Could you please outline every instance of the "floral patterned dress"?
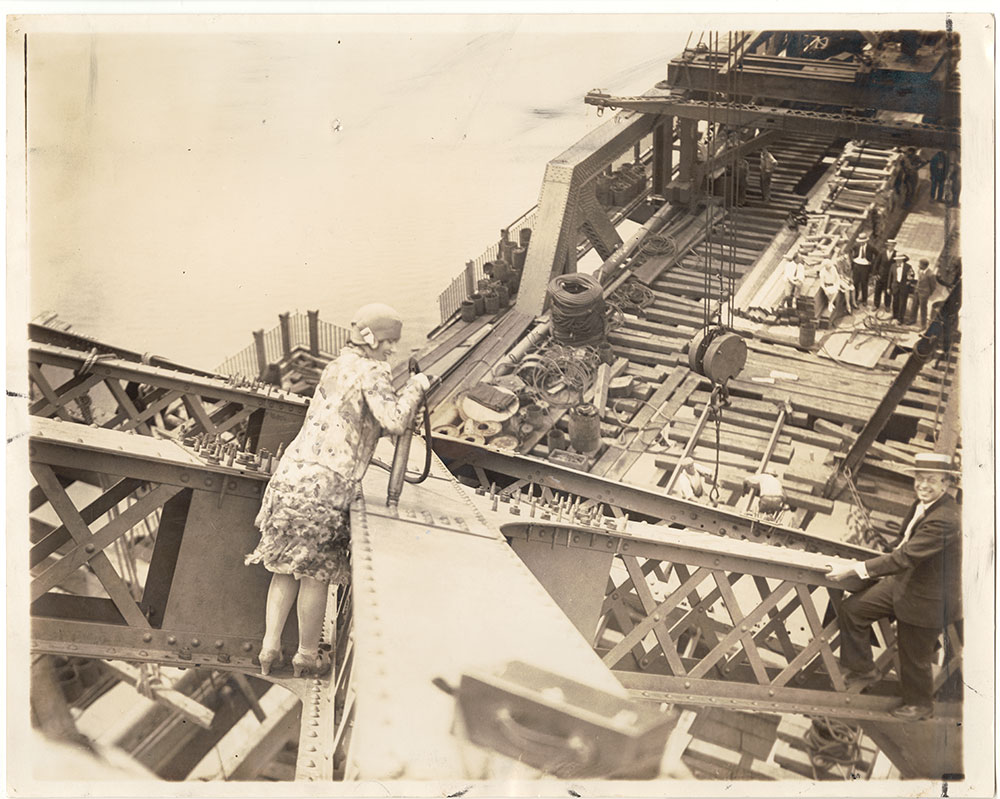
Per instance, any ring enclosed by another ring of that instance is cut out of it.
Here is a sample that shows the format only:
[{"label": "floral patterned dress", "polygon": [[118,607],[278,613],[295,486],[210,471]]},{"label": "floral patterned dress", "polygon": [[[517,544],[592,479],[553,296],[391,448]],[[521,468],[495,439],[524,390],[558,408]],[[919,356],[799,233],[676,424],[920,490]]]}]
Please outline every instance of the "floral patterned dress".
[{"label": "floral patterned dress", "polygon": [[246,565],[259,563],[272,572],[339,583],[347,582],[350,574],[349,554],[350,548],[349,507],[357,495],[382,430],[398,436],[422,396],[418,386],[409,382],[397,396],[391,384],[389,364],[369,357],[354,345],[347,345],[322,373],[301,430],[284,453],[264,493],[261,509],[254,523],[261,531],[260,543],[245,559]]}]

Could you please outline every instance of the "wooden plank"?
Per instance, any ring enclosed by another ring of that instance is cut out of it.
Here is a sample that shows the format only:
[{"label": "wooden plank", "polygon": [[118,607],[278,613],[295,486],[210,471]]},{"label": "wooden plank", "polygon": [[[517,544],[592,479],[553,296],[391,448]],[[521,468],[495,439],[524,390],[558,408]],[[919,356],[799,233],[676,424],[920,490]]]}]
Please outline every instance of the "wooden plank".
[{"label": "wooden plank", "polygon": [[667,380],[654,394],[649,401],[633,418],[630,425],[636,428],[626,443],[626,448],[606,471],[597,474],[611,480],[619,480],[638,457],[639,453],[630,451],[627,447],[641,434],[642,430],[651,420],[655,414],[664,419],[664,425],[682,407],[688,395],[696,388],[703,378],[686,368],[680,368],[672,372]]},{"label": "wooden plank", "polygon": [[[177,712],[184,718],[204,729],[210,729],[215,715],[213,711],[190,697],[174,689],[153,684],[149,686],[152,697],[155,701]],[[105,660],[104,665],[124,681],[135,687],[140,683],[140,669],[126,662],[115,660]]]}]

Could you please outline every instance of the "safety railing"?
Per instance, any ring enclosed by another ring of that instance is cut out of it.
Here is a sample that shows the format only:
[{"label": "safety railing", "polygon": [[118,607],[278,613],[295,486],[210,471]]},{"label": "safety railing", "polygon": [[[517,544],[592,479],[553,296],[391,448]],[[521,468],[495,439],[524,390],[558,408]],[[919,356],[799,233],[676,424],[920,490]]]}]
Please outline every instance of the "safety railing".
[{"label": "safety railing", "polygon": [[[280,324],[261,334],[261,344],[255,342],[224,361],[215,369],[215,373],[253,380],[260,376],[260,353],[262,347],[264,363],[278,363],[291,353],[285,351]],[[333,358],[348,340],[349,330],[340,326],[317,319],[315,343],[310,332],[310,320],[307,314],[296,313],[288,315],[289,351],[299,349],[311,351],[323,358]]]}]

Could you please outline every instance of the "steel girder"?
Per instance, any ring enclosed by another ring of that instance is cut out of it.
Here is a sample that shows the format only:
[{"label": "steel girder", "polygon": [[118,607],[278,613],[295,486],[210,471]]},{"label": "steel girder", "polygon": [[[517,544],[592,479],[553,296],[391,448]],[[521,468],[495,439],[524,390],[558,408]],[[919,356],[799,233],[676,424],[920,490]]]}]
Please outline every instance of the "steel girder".
[{"label": "steel girder", "polygon": [[[364,499],[352,508],[353,611],[354,625],[353,724],[347,774],[355,779],[486,779],[513,773],[528,779],[541,774],[465,739],[454,699],[435,687],[435,679],[456,687],[464,673],[494,670],[515,659],[624,698],[625,692],[591,648],[468,495],[469,491],[458,483],[435,457],[430,478],[420,486],[405,486],[396,514],[385,506],[387,475],[380,469],[370,469],[364,480]],[[378,457],[388,461],[388,450]]]},{"label": "steel girder", "polygon": [[[631,523],[618,532],[586,525],[523,521],[504,523],[500,528],[518,551],[527,553],[534,573],[570,614],[574,605],[602,603],[595,641],[597,652],[634,696],[653,701],[761,712],[787,712],[877,722],[891,722],[889,711],[898,706],[895,639],[890,623],[880,624],[875,663],[883,681],[870,695],[848,690],[836,654],[840,633],[835,613],[844,587],[825,578],[828,555],[783,551],[758,543],[725,541],[700,532]],[[945,633],[946,658],[935,678],[935,691],[954,681],[961,667],[962,647],[954,624]],[[585,559],[599,553],[614,557],[613,565],[603,576],[589,577]],[[961,705],[944,697],[935,712],[952,724],[961,716]],[[568,572],[562,563],[572,553],[580,553],[580,570]],[[596,598],[582,595],[597,590]]]},{"label": "steel girder", "polygon": [[728,103],[689,99],[676,95],[665,97],[642,96],[618,97],[599,92],[589,92],[584,99],[586,103],[600,107],[637,111],[649,115],[671,115],[681,118],[701,120],[736,126],[751,126],[854,139],[869,140],[892,145],[954,149],[960,145],[960,131],[956,128],[900,120],[854,117],[843,114],[792,109],[748,103]]},{"label": "steel girder", "polygon": [[738,95],[732,99],[747,101],[754,97],[776,100],[864,109],[870,108],[919,114],[942,119],[957,117],[959,110],[959,92],[945,90],[939,85],[935,85],[927,73],[912,73],[913,80],[881,84],[872,82],[869,69],[856,63],[842,63],[761,55],[744,55],[734,70],[735,78],[726,84],[717,74],[717,68],[700,54],[693,59],[678,58],[671,60],[668,66],[668,80],[675,90],[697,92],[721,91],[723,86],[736,88]]},{"label": "steel girder", "polygon": [[[103,387],[118,412],[102,427],[137,431],[146,435],[168,409],[183,407],[188,417],[185,432],[191,436],[200,432],[211,435],[235,431],[240,424],[252,428],[251,445],[275,451],[281,443],[287,444],[300,429],[309,400],[273,386],[257,385],[239,385],[227,378],[190,373],[170,368],[145,364],[107,355],[94,360],[87,352],[43,343],[33,343],[29,349],[29,370],[32,383],[42,396],[29,407],[31,415],[46,417],[57,416],[66,421],[77,420],[69,405],[85,398],[100,399],[94,392]],[[65,371],[72,376],[60,385],[52,386],[41,367]],[[126,392],[126,383],[143,387],[146,393],[138,405]]]},{"label": "steel girder", "polygon": [[875,550],[841,541],[822,538],[797,529],[774,524],[722,507],[714,507],[664,494],[660,491],[609,480],[532,457],[498,450],[450,438],[441,437],[434,440],[435,451],[442,457],[456,465],[467,464],[508,476],[661,520],[666,523],[709,532],[729,538],[742,539],[843,557],[864,558],[878,554]]},{"label": "steel girder", "polygon": [[[586,201],[581,206],[581,189],[626,150],[654,130],[658,120],[643,115],[632,117],[619,115],[590,133],[547,165],[543,182],[536,221],[527,255],[516,307],[520,311],[535,317],[541,313],[545,303],[547,286],[552,278],[565,272],[575,270],[575,256],[579,226],[585,221]],[[614,238],[610,238],[605,244],[614,245]],[[589,225],[594,229],[592,213]]]}]

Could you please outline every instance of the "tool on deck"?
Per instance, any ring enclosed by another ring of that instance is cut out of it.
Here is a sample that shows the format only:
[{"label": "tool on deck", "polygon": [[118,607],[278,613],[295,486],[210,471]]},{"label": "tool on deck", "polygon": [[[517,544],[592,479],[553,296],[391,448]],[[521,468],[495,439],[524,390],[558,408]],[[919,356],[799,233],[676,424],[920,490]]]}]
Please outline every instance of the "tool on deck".
[{"label": "tool on deck", "polygon": [[[404,482],[416,484],[424,481],[430,473],[432,445],[432,434],[430,416],[424,397],[417,411],[422,407],[424,420],[425,458],[422,471],[415,477],[408,475],[406,470],[412,438],[412,431],[413,418],[408,419],[403,432],[397,437],[393,461],[388,484],[386,505],[394,511],[398,509],[398,504]],[[420,372],[419,362],[412,356],[409,361],[409,372],[414,375]]]}]

